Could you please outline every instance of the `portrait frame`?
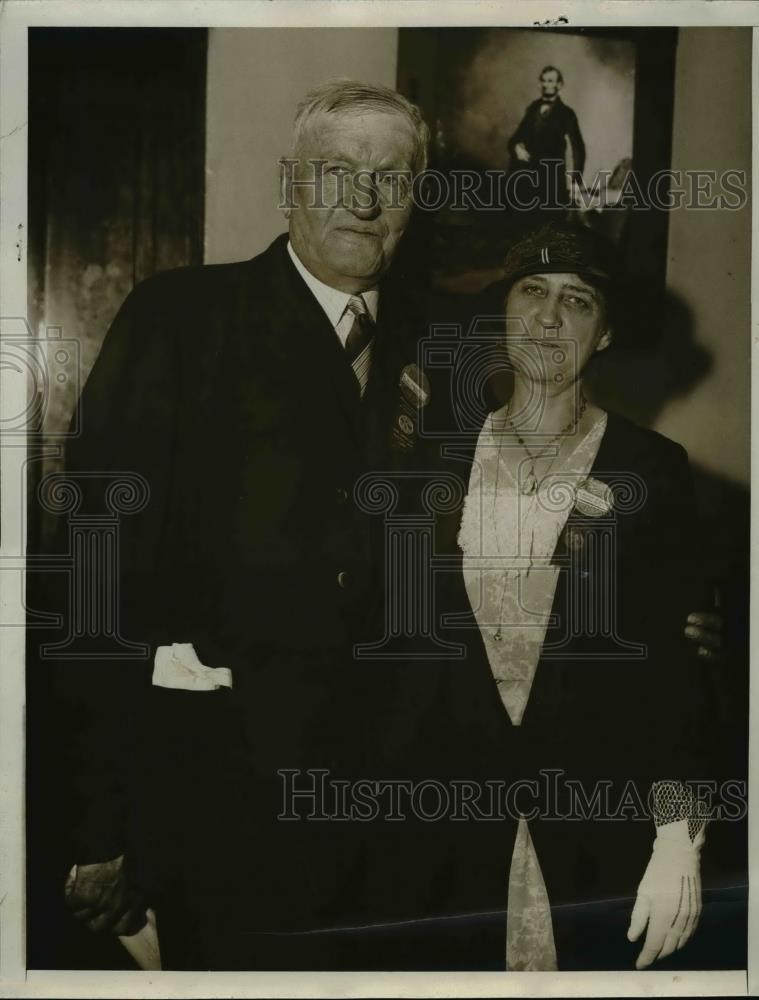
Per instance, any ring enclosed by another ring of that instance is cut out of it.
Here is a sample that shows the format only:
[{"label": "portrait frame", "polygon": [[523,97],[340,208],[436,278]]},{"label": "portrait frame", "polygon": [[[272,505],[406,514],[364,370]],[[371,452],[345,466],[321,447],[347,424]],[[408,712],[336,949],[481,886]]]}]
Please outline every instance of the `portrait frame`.
[{"label": "portrait frame", "polygon": [[[635,47],[634,101],[632,145],[633,170],[638,184],[645,191],[655,175],[671,167],[675,69],[678,28],[618,28],[548,27],[541,30],[541,37],[549,37],[554,44],[562,36],[632,43]],[[489,31],[520,33],[532,29],[520,27],[486,28],[401,28],[399,32],[398,89],[421,108],[428,123],[435,123],[443,89],[450,86],[451,47],[461,45],[462,32],[483,36]],[[669,213],[651,208],[639,210],[634,207],[627,214],[622,264],[625,272],[640,278],[652,295],[664,288],[665,280]],[[664,199],[670,193],[666,175],[659,189]]]}]

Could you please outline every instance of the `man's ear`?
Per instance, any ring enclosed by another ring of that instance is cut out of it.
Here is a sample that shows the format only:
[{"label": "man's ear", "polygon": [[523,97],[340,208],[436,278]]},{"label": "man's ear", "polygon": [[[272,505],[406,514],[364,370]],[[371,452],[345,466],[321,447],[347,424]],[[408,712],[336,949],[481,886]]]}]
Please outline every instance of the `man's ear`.
[{"label": "man's ear", "polygon": [[279,171],[280,206],[286,219],[290,218],[292,209],[293,185],[294,170],[297,161],[291,158],[283,158],[278,161]]},{"label": "man's ear", "polygon": [[596,352],[601,351],[607,348],[611,344],[613,337],[613,333],[611,328],[607,327],[602,334],[596,346]]}]

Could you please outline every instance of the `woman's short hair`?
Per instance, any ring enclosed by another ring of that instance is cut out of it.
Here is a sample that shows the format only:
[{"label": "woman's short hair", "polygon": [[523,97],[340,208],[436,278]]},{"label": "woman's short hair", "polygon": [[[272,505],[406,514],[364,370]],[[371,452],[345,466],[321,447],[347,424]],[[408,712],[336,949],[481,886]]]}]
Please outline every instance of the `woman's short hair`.
[{"label": "woman's short hair", "polygon": [[323,85],[309,92],[298,105],[294,123],[294,152],[298,152],[304,136],[315,119],[321,115],[333,113],[378,111],[397,114],[406,119],[416,138],[415,150],[412,165],[415,174],[426,170],[429,144],[429,130],[418,108],[399,93],[391,88],[349,80],[337,80]]}]

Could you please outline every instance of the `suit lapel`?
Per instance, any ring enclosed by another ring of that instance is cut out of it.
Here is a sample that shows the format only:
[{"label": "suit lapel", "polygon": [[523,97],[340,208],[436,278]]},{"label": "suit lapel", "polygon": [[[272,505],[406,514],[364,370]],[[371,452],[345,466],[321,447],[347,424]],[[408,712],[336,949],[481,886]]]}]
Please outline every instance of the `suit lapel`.
[{"label": "suit lapel", "polygon": [[[527,722],[534,726],[534,720],[544,716],[551,718],[561,718],[562,704],[570,704],[579,675],[572,654],[572,640],[571,638],[564,657],[545,659],[541,653],[522,721],[523,726]],[[619,425],[613,414],[608,414],[606,427],[593,462],[587,476],[605,482],[614,477],[615,471],[625,467],[619,460]],[[560,571],[551,609],[551,617],[560,622],[566,620],[568,576],[565,568]],[[546,641],[552,640],[550,625],[546,635]]]},{"label": "suit lapel", "polygon": [[[351,435],[362,451],[380,461],[387,448],[393,411],[398,402],[400,371],[404,363],[415,361],[415,343],[405,338],[404,332],[411,329],[410,307],[393,283],[383,282],[380,294],[379,310],[368,385],[362,399],[356,377],[346,353],[325,313],[295,268],[287,251],[287,234],[283,234],[268,250],[270,295],[267,306],[272,312],[269,352],[282,370],[292,372],[286,384],[311,399],[318,399],[318,415],[331,405],[338,411],[337,416],[345,421]],[[261,312],[261,305],[251,298],[248,307],[252,316]],[[253,348],[249,364],[256,364],[257,351]]]},{"label": "suit lapel", "polygon": [[363,419],[368,452],[373,457],[378,458],[386,449],[389,442],[390,427],[401,365],[401,346],[399,334],[399,318],[389,289],[385,288],[381,294],[369,381],[362,401]]},{"label": "suit lapel", "polygon": [[281,304],[281,349],[287,363],[299,371],[293,378],[296,385],[304,379],[316,390],[322,407],[327,404],[330,397],[335,399],[354,436],[360,437],[361,411],[361,399],[357,380],[343,347],[332,325],[320,305],[298,273],[287,253],[287,236],[283,235],[271,248],[274,255],[273,282],[274,299]]},{"label": "suit lapel", "polygon": [[[631,437],[627,427],[614,413],[608,413],[607,425],[595,459],[588,475],[613,489],[624,485],[624,477],[628,475],[636,475],[643,478],[647,484],[646,488],[650,488],[651,478],[645,454],[640,454],[634,436]],[[625,541],[631,531],[634,535],[638,525],[640,513],[647,516],[644,504],[642,511],[632,515],[628,514],[617,520],[617,544]]]},{"label": "suit lapel", "polygon": [[607,413],[607,425],[588,476],[606,481],[610,474],[607,469],[618,470],[619,464],[618,456],[619,448],[619,424],[613,413]]}]

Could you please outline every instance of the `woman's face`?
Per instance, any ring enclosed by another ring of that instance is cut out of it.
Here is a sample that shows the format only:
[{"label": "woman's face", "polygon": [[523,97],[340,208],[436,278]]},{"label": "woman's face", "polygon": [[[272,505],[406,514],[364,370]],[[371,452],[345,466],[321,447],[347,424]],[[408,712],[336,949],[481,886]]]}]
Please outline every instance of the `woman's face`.
[{"label": "woman's face", "polygon": [[548,391],[561,392],[576,380],[593,354],[609,345],[610,337],[606,317],[605,295],[578,275],[570,273],[532,274],[517,280],[510,290],[506,303],[507,329],[507,348],[510,359],[516,370],[530,380],[544,383]]}]

